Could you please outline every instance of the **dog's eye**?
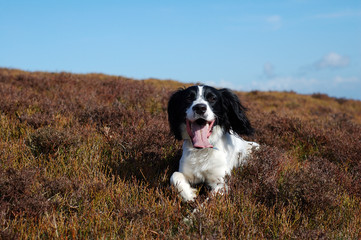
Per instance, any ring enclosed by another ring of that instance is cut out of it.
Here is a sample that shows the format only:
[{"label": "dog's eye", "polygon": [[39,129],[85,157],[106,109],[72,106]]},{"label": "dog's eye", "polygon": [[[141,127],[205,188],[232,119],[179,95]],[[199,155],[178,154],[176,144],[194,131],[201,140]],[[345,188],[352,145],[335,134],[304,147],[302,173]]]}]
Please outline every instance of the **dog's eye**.
[{"label": "dog's eye", "polygon": [[187,103],[188,102],[190,102],[194,101],[195,97],[195,94],[194,93],[190,93],[186,98]]},{"label": "dog's eye", "polygon": [[211,103],[212,103],[216,102],[217,98],[215,95],[211,94],[210,93],[207,97],[207,101]]}]

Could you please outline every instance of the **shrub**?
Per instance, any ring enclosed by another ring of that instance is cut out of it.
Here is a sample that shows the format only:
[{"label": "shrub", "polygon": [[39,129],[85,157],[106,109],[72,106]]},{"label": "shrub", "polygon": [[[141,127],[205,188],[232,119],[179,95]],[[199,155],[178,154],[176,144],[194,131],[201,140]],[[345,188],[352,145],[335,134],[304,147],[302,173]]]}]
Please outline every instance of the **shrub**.
[{"label": "shrub", "polygon": [[10,168],[6,170],[1,170],[0,175],[0,204],[1,214],[4,214],[6,219],[15,219],[16,216],[22,215],[33,218],[38,216],[49,209],[50,205],[46,198],[45,198],[41,188],[38,184],[39,180],[39,170],[35,169],[24,169],[20,171]]},{"label": "shrub", "polygon": [[67,152],[78,143],[79,139],[67,130],[58,130],[52,127],[45,127],[37,130],[30,135],[26,143],[30,148],[32,152],[35,157],[39,157],[41,155],[55,155],[60,151]]}]

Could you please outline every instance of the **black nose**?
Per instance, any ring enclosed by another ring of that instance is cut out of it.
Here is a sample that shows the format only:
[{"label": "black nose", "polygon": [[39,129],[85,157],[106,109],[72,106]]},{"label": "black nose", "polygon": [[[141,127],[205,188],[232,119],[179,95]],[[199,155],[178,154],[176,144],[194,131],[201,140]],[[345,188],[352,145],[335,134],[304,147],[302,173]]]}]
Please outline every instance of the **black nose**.
[{"label": "black nose", "polygon": [[202,115],[207,111],[207,107],[206,104],[196,104],[196,105],[192,107],[193,111],[195,111],[197,114]]}]

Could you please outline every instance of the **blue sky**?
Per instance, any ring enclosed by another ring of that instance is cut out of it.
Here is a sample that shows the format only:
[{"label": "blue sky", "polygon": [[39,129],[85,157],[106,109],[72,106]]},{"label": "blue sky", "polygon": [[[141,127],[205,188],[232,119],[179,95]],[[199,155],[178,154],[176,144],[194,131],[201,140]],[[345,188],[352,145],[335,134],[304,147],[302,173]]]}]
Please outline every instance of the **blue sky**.
[{"label": "blue sky", "polygon": [[96,72],[142,79],[148,78],[171,79],[183,82],[197,82],[244,91],[257,90],[291,90],[306,94],[318,92],[325,93],[331,96],[361,99],[361,0],[352,0],[336,1],[332,0],[246,1],[174,1],[144,1],[140,0],[126,1],[67,1],[21,1],[0,1],[0,67],[7,67],[33,71],[40,71],[84,73]]}]

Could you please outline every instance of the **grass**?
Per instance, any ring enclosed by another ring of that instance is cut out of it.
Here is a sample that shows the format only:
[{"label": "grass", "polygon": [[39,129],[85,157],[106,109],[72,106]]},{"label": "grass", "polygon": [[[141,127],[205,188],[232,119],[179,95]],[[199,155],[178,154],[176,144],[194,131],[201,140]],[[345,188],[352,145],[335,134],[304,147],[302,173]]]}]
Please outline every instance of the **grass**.
[{"label": "grass", "polygon": [[[336,99],[323,94],[301,95],[291,92],[237,92],[244,104],[249,108],[248,115],[256,129],[256,134],[250,139],[263,145],[242,169],[235,169],[228,180],[231,189],[228,195],[211,197],[209,201],[203,202],[209,194],[207,187],[199,186],[200,194],[195,203],[183,203],[169,183],[169,176],[177,169],[182,146],[170,135],[166,114],[166,107],[170,94],[184,84],[173,81],[161,81],[154,79],[139,81],[122,77],[99,74],[85,74],[30,72],[1,68],[0,76],[0,239],[62,238],[79,239],[147,239],[151,238],[202,239],[254,238],[259,239],[361,239],[361,102],[347,99]],[[197,206],[200,210],[194,214],[192,221],[184,221]]]}]

